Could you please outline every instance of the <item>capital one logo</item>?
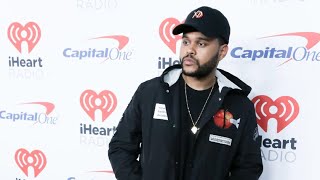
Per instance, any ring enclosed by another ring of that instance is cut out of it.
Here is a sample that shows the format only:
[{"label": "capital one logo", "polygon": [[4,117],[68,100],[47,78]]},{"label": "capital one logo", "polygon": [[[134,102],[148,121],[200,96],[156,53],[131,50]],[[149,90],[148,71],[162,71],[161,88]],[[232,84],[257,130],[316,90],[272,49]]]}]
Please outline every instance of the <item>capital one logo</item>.
[{"label": "capital one logo", "polygon": [[172,32],[173,28],[181,23],[180,21],[174,18],[166,18],[160,25],[159,30],[159,34],[161,39],[169,48],[175,55],[176,53],[176,45],[177,41],[181,39],[183,37],[180,35],[173,35]]},{"label": "capital one logo", "polygon": [[43,152],[39,150],[35,150],[30,153],[25,149],[21,148],[22,149],[18,149],[15,154],[15,159],[16,163],[18,166],[24,173],[28,178],[29,176],[28,170],[30,166],[31,167],[32,167],[34,171],[34,177],[37,177],[42,171],[45,167],[47,163],[46,157]]},{"label": "capital one logo", "polygon": [[289,124],[295,120],[299,113],[299,105],[295,99],[289,96],[282,96],[278,98],[275,100],[273,100],[269,97],[265,95],[260,95],[252,99],[253,104],[254,103],[256,111],[257,121],[258,125],[266,132],[268,131],[268,121],[272,118],[274,118],[277,122],[277,133],[278,133],[288,126]]},{"label": "capital one logo", "polygon": [[41,37],[41,31],[39,26],[34,22],[29,22],[24,26],[17,22],[15,22],[11,24],[8,29],[7,34],[10,41],[17,50],[21,53],[22,53],[22,48],[21,46],[23,42],[26,42],[28,46],[28,53],[30,53],[39,41]]},{"label": "capital one logo", "polygon": [[20,103],[23,104],[27,104],[36,105],[40,105],[44,107],[46,111],[45,114],[48,115],[54,110],[55,106],[53,103],[49,102],[30,102],[26,103]]},{"label": "capital one logo", "polygon": [[114,93],[108,90],[101,91],[98,95],[95,91],[91,90],[86,90],[81,94],[80,98],[80,102],[81,106],[85,112],[89,115],[89,116],[94,122],[96,119],[95,114],[96,110],[100,110],[102,114],[102,122],[106,120],[115,109],[117,105],[117,99]]},{"label": "capital one logo", "polygon": [[122,35],[113,35],[109,36],[104,36],[93,38],[92,39],[92,40],[97,39],[113,39],[117,41],[118,43],[118,49],[121,50],[128,44],[129,40],[130,39],[126,36]]}]

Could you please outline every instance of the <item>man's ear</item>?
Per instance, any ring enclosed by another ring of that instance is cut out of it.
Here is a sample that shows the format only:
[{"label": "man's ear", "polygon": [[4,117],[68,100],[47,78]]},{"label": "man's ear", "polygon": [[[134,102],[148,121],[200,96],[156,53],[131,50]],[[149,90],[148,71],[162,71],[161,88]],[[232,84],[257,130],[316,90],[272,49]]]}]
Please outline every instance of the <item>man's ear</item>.
[{"label": "man's ear", "polygon": [[220,61],[227,55],[228,51],[229,47],[228,49],[228,44],[224,44],[220,46],[219,51],[219,61]]}]

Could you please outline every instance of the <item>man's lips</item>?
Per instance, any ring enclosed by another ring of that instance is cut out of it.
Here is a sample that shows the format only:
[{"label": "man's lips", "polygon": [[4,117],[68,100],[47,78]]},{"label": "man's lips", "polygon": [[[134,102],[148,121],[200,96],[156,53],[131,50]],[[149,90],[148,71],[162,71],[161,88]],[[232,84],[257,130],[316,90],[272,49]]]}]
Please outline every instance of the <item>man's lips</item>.
[{"label": "man's lips", "polygon": [[196,62],[193,58],[187,57],[186,56],[183,60],[183,64],[189,66],[187,65],[192,65],[196,64]]}]

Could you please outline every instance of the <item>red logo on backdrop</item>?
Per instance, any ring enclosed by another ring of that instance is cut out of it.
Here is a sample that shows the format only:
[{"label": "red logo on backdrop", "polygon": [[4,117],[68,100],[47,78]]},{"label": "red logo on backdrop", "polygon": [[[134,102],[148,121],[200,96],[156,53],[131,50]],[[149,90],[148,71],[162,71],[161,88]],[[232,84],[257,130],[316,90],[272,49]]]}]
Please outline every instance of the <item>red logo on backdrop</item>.
[{"label": "red logo on backdrop", "polygon": [[115,109],[117,105],[117,99],[114,93],[108,90],[103,91],[98,94],[92,90],[86,90],[81,94],[80,101],[81,106],[85,112],[89,115],[92,120],[95,121],[95,110],[100,109],[102,113],[102,121],[105,121],[109,116]]},{"label": "red logo on backdrop", "polygon": [[181,35],[173,35],[172,32],[173,28],[179,24],[181,23],[176,19],[174,18],[167,18],[160,24],[159,31],[160,37],[164,43],[168,46],[173,53],[176,53],[176,45],[177,41],[181,39],[182,38]]},{"label": "red logo on backdrop", "polygon": [[115,35],[111,36],[103,36],[95,38],[91,38],[94,39],[113,39],[117,40],[119,44],[118,47],[119,50],[123,49],[127,44],[129,42],[129,38],[127,36],[119,35]]},{"label": "red logo on backdrop", "polygon": [[[315,46],[315,45],[319,43],[320,39],[320,35],[319,33],[311,32],[296,32],[292,33],[288,33],[275,35],[263,37],[259,39],[268,38],[276,37],[287,36],[296,36],[304,38],[306,41],[305,49],[306,48],[308,50]],[[294,59],[292,58],[289,59],[279,65],[282,65]]]},{"label": "red logo on backdrop", "polygon": [[311,32],[295,32],[293,33],[288,33],[275,35],[263,37],[260,39],[267,38],[281,36],[298,36],[303,38],[306,39],[306,44],[305,46],[307,49],[308,50],[315,46],[318,42],[319,44],[320,39],[320,35],[319,33]]},{"label": "red logo on backdrop", "polygon": [[37,177],[45,167],[47,163],[46,157],[45,156],[43,152],[39,150],[35,150],[30,153],[25,149],[21,148],[22,149],[18,149],[15,154],[15,160],[20,169],[23,171],[26,176],[28,176],[28,169],[29,167],[33,167],[34,172],[34,176]]},{"label": "red logo on backdrop", "polygon": [[36,23],[32,22],[27,23],[25,26],[23,26],[19,23],[17,22],[13,22],[9,27],[7,32],[9,40],[20,53],[21,53],[21,46],[24,41],[28,44],[28,53],[30,53],[39,41],[41,36],[41,32],[40,28]]},{"label": "red logo on backdrop", "polygon": [[55,106],[53,103],[47,102],[31,102],[27,103],[21,103],[24,104],[35,104],[40,105],[44,107],[45,107],[46,111],[46,115],[48,115],[54,110]]},{"label": "red logo on backdrop", "polygon": [[276,119],[277,123],[277,134],[281,131],[286,127],[294,120],[295,120],[299,113],[299,105],[295,99],[289,96],[284,96],[280,97],[274,101],[270,98],[269,97],[264,95],[260,95],[252,99],[252,101],[255,105],[257,120],[258,125],[266,132],[267,132],[269,119],[273,118]]}]

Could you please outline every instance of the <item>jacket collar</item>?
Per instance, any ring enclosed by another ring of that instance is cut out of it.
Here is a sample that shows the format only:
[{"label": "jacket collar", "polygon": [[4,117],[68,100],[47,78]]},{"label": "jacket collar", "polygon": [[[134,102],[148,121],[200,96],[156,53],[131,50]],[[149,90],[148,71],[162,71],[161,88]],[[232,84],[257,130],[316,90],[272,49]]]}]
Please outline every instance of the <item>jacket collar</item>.
[{"label": "jacket collar", "polygon": [[[223,88],[228,88],[236,90],[239,90],[247,96],[250,92],[252,88],[238,78],[228,72],[218,68],[216,71],[217,82],[219,87],[219,92],[221,93]],[[161,76],[162,81],[166,83],[170,86],[171,86],[177,82],[182,72],[182,69],[180,64],[176,65],[174,65],[169,67],[165,69]]]}]

